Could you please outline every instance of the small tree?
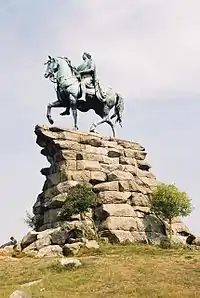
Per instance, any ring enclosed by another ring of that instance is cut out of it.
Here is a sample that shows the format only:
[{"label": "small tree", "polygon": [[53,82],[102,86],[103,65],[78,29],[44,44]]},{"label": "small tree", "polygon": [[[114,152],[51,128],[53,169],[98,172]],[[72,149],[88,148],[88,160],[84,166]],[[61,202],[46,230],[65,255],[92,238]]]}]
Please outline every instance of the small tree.
[{"label": "small tree", "polygon": [[26,219],[25,217],[24,221],[28,226],[29,227],[34,230],[36,229],[35,223],[34,220],[34,216],[32,215],[27,211],[26,212]]},{"label": "small tree", "polygon": [[151,207],[151,211],[156,214],[155,215],[164,220],[166,220],[169,222],[170,244],[171,247],[172,239],[172,219],[178,216],[187,216],[192,212],[192,208],[191,201],[188,197],[186,193],[184,192],[179,191],[177,187],[173,184],[169,184],[169,185],[162,183],[157,186],[157,187],[153,193],[152,196]]},{"label": "small tree", "polygon": [[80,214],[82,219],[85,214],[90,208],[95,207],[98,202],[98,194],[94,193],[89,183],[84,183],[82,184],[78,184],[75,186],[70,188],[65,202],[60,213],[60,219],[70,219],[70,217],[76,214]]},{"label": "small tree", "polygon": [[[65,201],[63,205],[62,209],[58,217],[62,220],[70,220],[70,219],[73,215],[80,214],[82,220],[86,215],[85,213],[89,211],[90,208],[95,207],[98,203],[98,194],[94,193],[89,183],[85,183],[81,184],[77,184],[76,186],[70,188]],[[93,218],[88,218],[92,221],[94,232],[95,232],[95,236],[97,240],[99,239],[96,227]]]}]

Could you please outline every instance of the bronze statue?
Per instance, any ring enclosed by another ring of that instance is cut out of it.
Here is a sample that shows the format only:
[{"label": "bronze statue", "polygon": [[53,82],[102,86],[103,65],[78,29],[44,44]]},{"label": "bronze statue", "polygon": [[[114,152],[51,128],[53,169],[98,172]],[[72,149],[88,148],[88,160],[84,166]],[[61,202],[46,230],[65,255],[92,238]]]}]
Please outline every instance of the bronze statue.
[{"label": "bronze statue", "polygon": [[[111,120],[115,118],[118,123],[122,126],[122,115],[124,108],[123,98],[117,93],[112,90],[112,88],[106,88],[104,92],[103,92],[96,75],[96,68],[89,53],[84,53],[82,57],[85,62],[76,68],[67,57],[58,57],[54,58],[50,57],[46,63],[47,67],[44,76],[57,85],[56,91],[57,93],[57,101],[48,104],[47,109],[47,117],[51,125],[54,123],[51,116],[51,108],[56,107],[64,107],[67,109],[59,115],[70,115],[70,108],[73,114],[74,122],[74,128],[78,130],[77,121],[77,110],[84,112],[93,109],[102,119],[100,122],[91,124],[90,131],[95,132],[95,128],[99,125],[106,122],[111,126],[114,138],[115,136],[115,131],[113,122]],[[114,108],[114,113],[110,118],[109,113],[112,108]]]}]

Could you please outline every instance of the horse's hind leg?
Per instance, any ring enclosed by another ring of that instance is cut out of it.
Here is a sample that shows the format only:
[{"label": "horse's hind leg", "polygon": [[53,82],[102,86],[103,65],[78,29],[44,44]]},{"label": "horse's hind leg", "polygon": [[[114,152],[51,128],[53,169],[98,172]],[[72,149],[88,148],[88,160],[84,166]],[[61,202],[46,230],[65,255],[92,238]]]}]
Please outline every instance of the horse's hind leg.
[{"label": "horse's hind leg", "polygon": [[115,132],[114,125],[110,119],[109,119],[106,121],[111,127],[113,135],[113,138],[117,137],[116,136]]},{"label": "horse's hind leg", "polygon": [[77,130],[78,130],[77,121],[77,101],[75,97],[74,97],[71,93],[69,97],[70,99],[70,104],[73,116],[74,122],[74,129]]},{"label": "horse's hind leg", "polygon": [[61,101],[56,101],[52,103],[49,103],[47,106],[47,113],[46,115],[48,120],[51,125],[54,123],[54,122],[51,116],[51,109],[54,108],[58,107],[62,107],[61,103],[59,102]]}]

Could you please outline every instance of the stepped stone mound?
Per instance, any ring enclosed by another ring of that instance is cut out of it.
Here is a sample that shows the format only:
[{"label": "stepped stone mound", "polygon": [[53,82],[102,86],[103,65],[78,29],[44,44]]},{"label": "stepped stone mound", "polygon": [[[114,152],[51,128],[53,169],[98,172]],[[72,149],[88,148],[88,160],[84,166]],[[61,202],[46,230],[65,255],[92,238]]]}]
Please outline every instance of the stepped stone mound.
[{"label": "stepped stone mound", "polygon": [[[150,211],[149,204],[152,192],[157,184],[157,180],[150,170],[151,167],[146,160],[147,154],[144,147],[137,143],[119,139],[106,137],[93,133],[86,133],[53,127],[40,126],[36,126],[35,133],[37,136],[37,144],[42,147],[41,154],[45,156],[49,162],[50,166],[41,170],[42,175],[46,178],[42,191],[39,195],[33,207],[34,219],[37,229],[37,235],[33,233],[25,240],[26,245],[31,243],[35,245],[40,249],[44,246],[55,245],[67,245],[77,237],[72,236],[74,229],[90,229],[90,234],[93,235],[93,221],[87,219],[81,220],[79,215],[75,216],[71,222],[62,222],[58,220],[58,215],[64,202],[67,198],[67,194],[70,188],[81,182],[88,182],[93,186],[93,191],[99,193],[101,204],[91,212],[90,216],[92,216],[99,234],[113,243],[133,242],[141,242],[148,243],[150,239],[158,237],[167,233],[167,224],[158,220]],[[187,228],[179,218],[174,221],[173,228],[174,234],[186,237],[189,233]],[[44,238],[38,239],[38,235],[45,230],[52,231]],[[91,235],[89,240],[94,239]],[[54,234],[50,233],[55,229]],[[79,234],[79,238],[84,236]]]}]

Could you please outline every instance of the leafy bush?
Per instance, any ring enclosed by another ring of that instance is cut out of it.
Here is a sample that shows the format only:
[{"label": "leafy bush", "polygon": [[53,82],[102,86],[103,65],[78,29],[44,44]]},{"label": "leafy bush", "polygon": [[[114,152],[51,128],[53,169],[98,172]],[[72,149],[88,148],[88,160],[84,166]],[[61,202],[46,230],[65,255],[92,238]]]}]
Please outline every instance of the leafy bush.
[{"label": "leafy bush", "polygon": [[30,214],[30,213],[26,211],[26,218],[24,219],[25,223],[29,226],[27,227],[31,227],[30,228],[35,230],[36,229],[34,220],[34,216]]},{"label": "leafy bush", "polygon": [[29,227],[34,230],[37,231],[38,229],[42,224],[40,217],[35,217],[37,216],[32,215],[28,212],[26,210],[26,219],[25,217],[24,221],[28,226]]},{"label": "leafy bush", "polygon": [[78,184],[75,186],[70,188],[65,202],[64,203],[61,211],[59,217],[62,220],[70,219],[73,215],[79,214],[83,215],[84,213],[89,211],[90,208],[95,207],[98,203],[98,194],[94,193],[89,183],[84,183],[82,184]]},{"label": "leafy bush", "polygon": [[151,211],[155,213],[155,215],[164,220],[167,220],[169,223],[170,241],[170,245],[171,245],[172,235],[172,219],[178,216],[187,216],[191,213],[192,209],[191,201],[188,197],[188,195],[184,192],[179,191],[177,187],[173,184],[169,184],[169,185],[162,183],[158,185],[154,192],[153,192],[151,204]]}]

